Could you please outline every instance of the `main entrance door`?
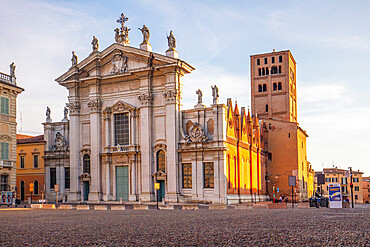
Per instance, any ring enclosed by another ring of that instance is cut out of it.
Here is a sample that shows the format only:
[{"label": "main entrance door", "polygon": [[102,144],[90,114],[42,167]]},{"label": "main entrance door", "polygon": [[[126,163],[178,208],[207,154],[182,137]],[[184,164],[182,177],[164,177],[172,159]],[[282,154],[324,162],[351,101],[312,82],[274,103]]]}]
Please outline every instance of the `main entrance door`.
[{"label": "main entrance door", "polygon": [[84,196],[83,194],[84,198],[84,201],[88,201],[89,190],[90,188],[89,181],[85,181],[83,182],[84,190]]},{"label": "main entrance door", "polygon": [[123,201],[128,201],[129,197],[129,179],[128,166],[119,166],[121,167],[116,167],[116,199],[119,200],[122,198]]},{"label": "main entrance door", "polygon": [[158,191],[158,201],[161,202],[162,202],[162,201],[165,197],[165,181],[161,180],[160,182],[159,180],[160,185],[160,189]]}]

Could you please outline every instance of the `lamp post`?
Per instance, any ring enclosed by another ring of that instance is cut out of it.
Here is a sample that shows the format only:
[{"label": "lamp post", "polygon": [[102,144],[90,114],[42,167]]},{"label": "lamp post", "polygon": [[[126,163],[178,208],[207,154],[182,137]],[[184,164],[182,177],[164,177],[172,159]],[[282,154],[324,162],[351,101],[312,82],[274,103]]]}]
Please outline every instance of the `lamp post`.
[{"label": "lamp post", "polygon": [[350,173],[350,182],[351,194],[351,198],[352,208],[354,208],[354,204],[353,191],[353,178],[352,167],[349,167]]}]

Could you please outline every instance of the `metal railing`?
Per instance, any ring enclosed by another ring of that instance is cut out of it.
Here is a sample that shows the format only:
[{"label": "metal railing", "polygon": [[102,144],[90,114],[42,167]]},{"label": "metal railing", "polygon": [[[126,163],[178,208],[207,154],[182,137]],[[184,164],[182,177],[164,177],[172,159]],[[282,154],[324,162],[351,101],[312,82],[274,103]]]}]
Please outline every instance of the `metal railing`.
[{"label": "metal railing", "polygon": [[8,160],[0,160],[0,167],[9,168],[13,167],[13,162]]}]

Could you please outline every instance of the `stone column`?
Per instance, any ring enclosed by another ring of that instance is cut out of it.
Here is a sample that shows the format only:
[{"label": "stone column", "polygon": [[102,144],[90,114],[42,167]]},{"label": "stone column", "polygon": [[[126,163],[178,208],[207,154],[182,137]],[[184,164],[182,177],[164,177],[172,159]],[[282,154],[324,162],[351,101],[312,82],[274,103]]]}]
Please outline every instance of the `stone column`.
[{"label": "stone column", "polygon": [[152,167],[152,123],[152,96],[149,92],[140,94],[138,98],[141,102],[142,105],[140,109],[140,129],[141,133],[140,138],[141,164],[142,162],[142,186],[141,184],[142,192],[140,197],[143,202],[151,201],[153,195],[153,191],[152,172],[153,174]]},{"label": "stone column", "polygon": [[105,163],[106,172],[105,170],[106,180],[106,192],[104,198],[105,201],[109,201],[110,197],[110,169],[110,163],[108,160],[106,164]]},{"label": "stone column", "polygon": [[88,104],[90,111],[90,142],[91,154],[90,158],[91,170],[91,186],[89,196],[89,201],[96,201],[94,202],[100,201],[101,192],[101,188],[100,157],[102,141],[101,138],[101,100],[98,98],[92,98]]},{"label": "stone column", "polygon": [[45,167],[45,191],[46,189],[45,194],[50,194],[50,169],[49,165],[50,165],[49,163],[48,166]]},{"label": "stone column", "polygon": [[132,180],[131,178],[132,193],[130,195],[129,201],[134,201],[138,200],[136,198],[137,193],[136,190],[136,166],[135,161],[131,161],[131,176]]},{"label": "stone column", "polygon": [[59,166],[60,182],[60,195],[63,195],[65,191],[65,170],[64,166]]},{"label": "stone column", "polygon": [[81,136],[80,129],[80,104],[76,97],[70,97],[69,102],[70,118],[69,125],[70,123],[69,129],[70,128],[69,134],[70,154],[70,191],[68,197],[68,201],[80,201],[81,197],[81,189],[79,176],[81,175],[80,162],[80,134]]},{"label": "stone column", "polygon": [[180,178],[178,176],[178,152],[177,152],[179,129],[179,116],[178,107],[179,109],[178,100],[178,93],[176,89],[176,73],[168,73],[167,76],[167,88],[163,95],[165,99],[166,107],[166,142],[167,146],[166,161],[167,185],[166,201],[173,202],[178,202],[179,189],[178,182]]}]

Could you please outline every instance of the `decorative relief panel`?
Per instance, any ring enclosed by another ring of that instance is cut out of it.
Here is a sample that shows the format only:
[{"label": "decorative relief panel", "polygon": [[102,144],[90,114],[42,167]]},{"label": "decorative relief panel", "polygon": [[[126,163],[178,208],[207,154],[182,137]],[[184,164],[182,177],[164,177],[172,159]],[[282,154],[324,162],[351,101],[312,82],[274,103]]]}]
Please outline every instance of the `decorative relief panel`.
[{"label": "decorative relief panel", "polygon": [[99,111],[101,109],[102,103],[100,99],[93,99],[95,100],[90,100],[92,101],[88,102],[88,107],[89,107],[91,111]]},{"label": "decorative relief panel", "polygon": [[208,138],[207,134],[202,125],[196,122],[194,123],[190,121],[188,121],[187,126],[187,132],[185,138],[185,139],[187,143],[194,142],[204,142],[208,140]]},{"label": "decorative relief panel", "polygon": [[116,51],[112,59],[112,69],[110,73],[111,74],[115,74],[124,73],[128,72],[128,58],[121,52],[123,51]]}]

